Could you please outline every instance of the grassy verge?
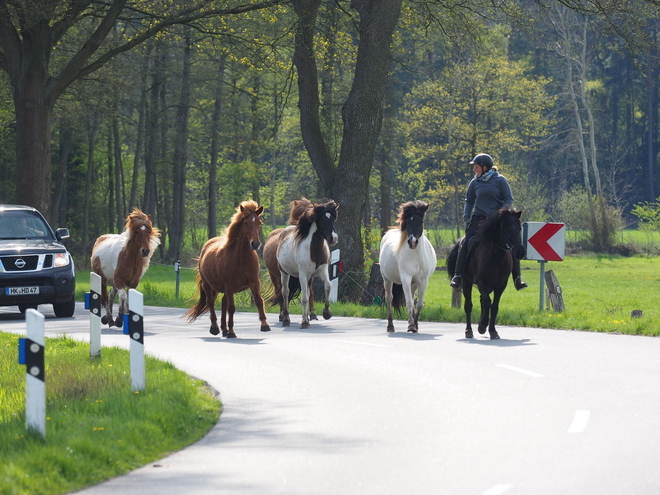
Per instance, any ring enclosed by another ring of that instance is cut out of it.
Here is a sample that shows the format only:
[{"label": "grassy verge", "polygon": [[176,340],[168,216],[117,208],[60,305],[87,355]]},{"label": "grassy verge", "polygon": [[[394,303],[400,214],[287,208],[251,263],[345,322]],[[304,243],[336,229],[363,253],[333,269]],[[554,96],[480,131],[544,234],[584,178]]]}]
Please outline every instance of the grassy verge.
[{"label": "grassy verge", "polygon": [[[660,334],[660,310],[657,306],[657,295],[660,288],[660,258],[642,255],[630,257],[599,255],[567,256],[563,262],[546,262],[546,270],[553,270],[562,288],[566,310],[561,313],[554,312],[544,301],[544,311],[539,311],[540,263],[533,261],[522,261],[523,274],[529,285],[528,289],[516,293],[511,282],[501,300],[498,324],[505,325],[610,332],[656,336]],[[180,272],[180,297],[176,298],[175,272],[171,266],[152,265],[138,288],[144,295],[146,305],[188,308],[197,297],[194,271],[186,268]],[[426,296],[426,304],[421,316],[422,321],[465,322],[465,316],[461,309],[451,308],[451,292],[444,269],[444,259],[439,259],[439,268],[431,279]],[[379,318],[387,317],[383,306],[367,306],[345,303],[332,304],[332,310],[334,315]],[[253,311],[249,293],[243,293],[237,297],[237,311]],[[78,272],[79,301],[89,286],[88,272]],[[631,312],[637,309],[644,311],[642,318],[631,318]],[[291,313],[300,313],[300,303],[292,303]],[[263,289],[268,290],[270,282],[264,273]],[[478,297],[473,292],[473,300],[478,306]]]},{"label": "grassy verge", "polygon": [[25,368],[17,364],[18,336],[0,332],[0,490],[0,494],[62,494],[88,486],[127,472],[189,445],[202,437],[217,422],[221,404],[204,383],[188,376],[169,363],[146,357],[147,386],[143,393],[130,393],[129,352],[116,348],[104,348],[100,359],[89,359],[89,346],[66,337],[48,338],[46,345],[47,408],[46,439],[25,429]]}]

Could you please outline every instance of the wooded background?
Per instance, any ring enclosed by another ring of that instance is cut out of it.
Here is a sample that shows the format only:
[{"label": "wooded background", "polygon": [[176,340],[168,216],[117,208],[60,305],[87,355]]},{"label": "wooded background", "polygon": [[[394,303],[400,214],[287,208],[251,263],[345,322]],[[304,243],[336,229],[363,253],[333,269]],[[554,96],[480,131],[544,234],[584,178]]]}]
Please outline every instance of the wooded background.
[{"label": "wooded background", "polygon": [[160,262],[189,261],[208,238],[220,234],[240,200],[253,199],[265,206],[264,221],[269,228],[286,223],[290,201],[304,196],[316,202],[328,197],[340,203],[338,227],[344,265],[356,280],[364,280],[365,255],[376,250],[381,231],[394,221],[399,203],[416,198],[431,203],[425,227],[453,226],[461,235],[463,198],[472,173],[468,161],[479,152],[489,152],[511,184],[524,221],[563,221],[569,228],[588,230],[591,248],[606,251],[614,242],[614,232],[635,222],[634,205],[656,201],[655,177],[658,173],[658,5],[656,1],[454,0],[447,1],[355,0],[351,1],[289,0],[233,2],[90,0],[11,2],[0,0],[0,195],[0,203],[27,203],[40,209],[55,226],[71,229],[70,249],[84,260],[98,234],[123,230],[123,220],[134,205],[149,213],[164,234]]}]

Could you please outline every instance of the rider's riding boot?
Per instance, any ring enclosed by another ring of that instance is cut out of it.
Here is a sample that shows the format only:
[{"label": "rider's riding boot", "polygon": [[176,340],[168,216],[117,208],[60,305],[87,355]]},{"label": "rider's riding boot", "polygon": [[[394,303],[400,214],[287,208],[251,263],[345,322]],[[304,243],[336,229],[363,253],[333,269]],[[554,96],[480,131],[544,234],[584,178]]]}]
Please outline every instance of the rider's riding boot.
[{"label": "rider's riding boot", "polygon": [[529,286],[527,284],[521,276],[520,261],[518,260],[514,260],[513,268],[512,273],[512,277],[514,280],[514,286],[517,291],[523,290]]},{"label": "rider's riding boot", "polygon": [[461,245],[458,255],[455,268],[455,273],[451,280],[450,285],[451,287],[459,289],[462,287],[462,272],[464,268],[467,248],[463,245]]}]

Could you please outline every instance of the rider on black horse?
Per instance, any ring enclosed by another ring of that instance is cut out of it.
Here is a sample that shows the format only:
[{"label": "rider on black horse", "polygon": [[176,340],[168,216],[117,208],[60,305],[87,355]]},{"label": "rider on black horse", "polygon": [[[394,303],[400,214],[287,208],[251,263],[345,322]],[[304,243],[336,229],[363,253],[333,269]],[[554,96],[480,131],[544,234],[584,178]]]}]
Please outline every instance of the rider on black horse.
[{"label": "rider on black horse", "polygon": [[[480,224],[486,217],[502,208],[509,208],[513,203],[513,196],[507,179],[498,173],[491,156],[480,152],[471,162],[475,175],[469,184],[466,195],[464,211],[464,217],[466,233],[460,248],[456,264],[454,276],[449,284],[455,288],[462,288],[462,275],[466,262],[469,241],[476,233]],[[520,261],[514,258],[512,274],[516,290],[521,290],[529,287],[522,278],[520,270]]]}]

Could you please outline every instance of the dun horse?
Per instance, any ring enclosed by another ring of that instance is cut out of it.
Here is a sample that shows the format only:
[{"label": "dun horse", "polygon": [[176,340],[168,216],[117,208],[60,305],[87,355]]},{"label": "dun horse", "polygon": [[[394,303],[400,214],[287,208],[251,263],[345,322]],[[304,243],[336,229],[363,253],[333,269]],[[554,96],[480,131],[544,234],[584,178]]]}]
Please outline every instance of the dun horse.
[{"label": "dun horse", "polygon": [[[232,218],[225,235],[208,240],[202,249],[198,259],[197,276],[199,299],[182,317],[192,322],[204,313],[209,312],[211,322],[210,333],[217,336],[222,329],[222,337],[235,338],[234,325],[235,301],[234,294],[250,289],[258,311],[262,332],[270,331],[264,310],[264,303],[260,292],[261,288],[259,275],[260,267],[259,259],[256,251],[260,245],[259,233],[262,222],[260,216],[263,212],[263,206],[259,206],[255,201],[248,200],[241,203]],[[215,308],[215,303],[219,293],[223,293],[222,300],[221,325],[219,330]]]},{"label": "dun horse", "polygon": [[[408,332],[417,333],[419,316],[424,304],[424,297],[430,277],[435,270],[437,262],[435,250],[424,234],[424,218],[429,205],[422,201],[411,201],[400,205],[398,221],[400,225],[400,229],[394,229],[387,231],[381,240],[379,262],[384,284],[385,298],[387,303],[388,319],[387,332],[394,332],[392,309],[394,307],[399,314],[405,301],[408,313]],[[415,302],[415,293],[418,294]]]},{"label": "dun horse", "polygon": [[[152,226],[151,217],[135,207],[126,219],[125,228],[123,234],[106,234],[99,237],[96,241],[92,251],[91,260],[92,271],[101,277],[102,292],[101,297],[106,313],[100,321],[111,326],[123,327],[123,316],[127,311],[127,290],[136,287],[147,270],[154,251],[160,243],[160,231]],[[119,292],[119,305],[117,318],[113,321],[112,308],[117,292]],[[113,286],[108,297],[107,285]]]},{"label": "dun horse", "polygon": [[[263,249],[263,258],[271,280],[273,288],[273,295],[268,299],[280,301],[280,308],[279,321],[283,321],[283,304],[281,301],[282,286],[281,275],[277,258],[277,248],[279,244],[279,237],[285,229],[279,228],[270,232]],[[299,219],[307,209],[313,208],[313,203],[305,198],[292,201],[290,205],[290,216],[288,221],[288,225],[297,225]],[[300,280],[296,277],[289,277],[289,294],[288,299],[289,303],[300,294]],[[314,295],[312,285],[312,279],[309,280],[309,306],[310,320],[318,320],[314,307]]]},{"label": "dun horse", "polygon": [[330,246],[337,244],[338,236],[334,229],[334,224],[337,217],[338,204],[331,200],[323,204],[315,204],[301,205],[303,212],[299,216],[297,224],[288,226],[271,242],[277,245],[276,254],[281,280],[281,294],[272,296],[268,301],[271,305],[280,304],[282,308],[282,326],[290,326],[290,320],[288,311],[290,290],[289,283],[291,276],[299,279],[301,291],[302,317],[301,329],[309,328],[309,318],[308,309],[310,298],[310,283],[315,276],[321,278],[324,284],[325,294],[325,307],[323,313],[323,318],[328,319],[332,316],[329,308],[331,284],[329,279],[328,266],[330,255]]},{"label": "dun horse", "polygon": [[[474,238],[476,241],[473,247],[468,245],[468,257],[463,275],[463,293],[465,298],[464,307],[466,315],[466,338],[473,338],[471,323],[472,302],[471,295],[473,285],[477,285],[480,293],[481,313],[478,328],[479,334],[484,334],[487,328],[491,339],[500,339],[495,326],[501,296],[507,285],[508,279],[512,271],[514,257],[521,260],[526,253],[521,241],[521,211],[510,209],[501,209],[484,220]],[[454,275],[456,261],[461,240],[451,250],[447,259],[447,267],[450,278]],[[493,292],[492,304],[490,296]]]}]

